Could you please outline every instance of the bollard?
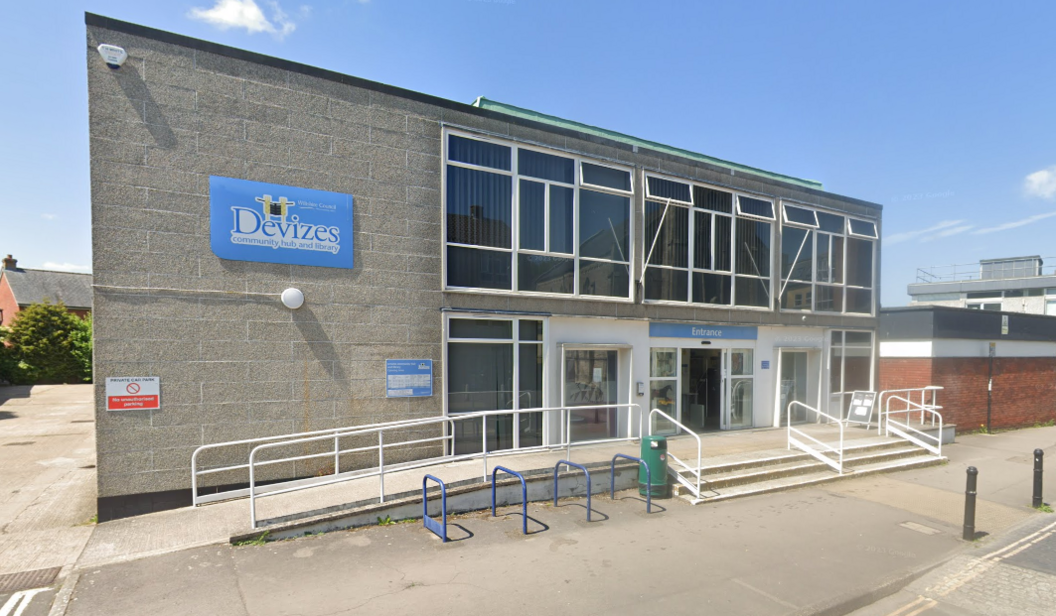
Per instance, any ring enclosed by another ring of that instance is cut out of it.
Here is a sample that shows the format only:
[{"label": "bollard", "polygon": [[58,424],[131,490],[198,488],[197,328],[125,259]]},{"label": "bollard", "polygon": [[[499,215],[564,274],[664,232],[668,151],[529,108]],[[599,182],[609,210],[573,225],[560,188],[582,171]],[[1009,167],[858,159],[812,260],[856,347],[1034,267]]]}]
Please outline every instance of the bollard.
[{"label": "bollard", "polygon": [[971,466],[967,470],[967,482],[965,496],[965,507],[963,531],[962,538],[967,541],[973,541],[975,537],[975,514],[977,479],[978,471],[975,467]]},{"label": "bollard", "polygon": [[1043,488],[1043,461],[1044,451],[1040,448],[1034,450],[1034,474],[1033,493],[1032,506],[1039,509],[1043,504],[1042,490]]}]

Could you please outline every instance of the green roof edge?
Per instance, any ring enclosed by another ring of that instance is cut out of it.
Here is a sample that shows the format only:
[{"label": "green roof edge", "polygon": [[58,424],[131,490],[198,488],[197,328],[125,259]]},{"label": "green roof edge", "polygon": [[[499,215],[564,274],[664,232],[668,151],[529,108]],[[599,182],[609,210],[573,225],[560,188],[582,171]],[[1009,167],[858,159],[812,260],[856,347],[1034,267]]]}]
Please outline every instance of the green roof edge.
[{"label": "green roof edge", "polygon": [[496,101],[480,96],[472,104],[472,106],[513,116],[605,138],[630,145],[648,148],[660,152],[752,174],[817,190],[823,190],[823,184],[818,181],[794,177],[728,161],[683,149],[578,122]]}]

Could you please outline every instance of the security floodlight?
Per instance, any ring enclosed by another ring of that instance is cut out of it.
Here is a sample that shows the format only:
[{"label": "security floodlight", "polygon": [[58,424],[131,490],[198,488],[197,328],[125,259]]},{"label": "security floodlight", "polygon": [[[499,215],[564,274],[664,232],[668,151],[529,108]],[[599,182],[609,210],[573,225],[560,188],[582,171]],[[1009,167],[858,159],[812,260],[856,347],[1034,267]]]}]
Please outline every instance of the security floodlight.
[{"label": "security floodlight", "polygon": [[291,310],[295,310],[301,307],[304,302],[304,297],[303,292],[295,288],[288,288],[282,292],[280,298],[283,305]]}]

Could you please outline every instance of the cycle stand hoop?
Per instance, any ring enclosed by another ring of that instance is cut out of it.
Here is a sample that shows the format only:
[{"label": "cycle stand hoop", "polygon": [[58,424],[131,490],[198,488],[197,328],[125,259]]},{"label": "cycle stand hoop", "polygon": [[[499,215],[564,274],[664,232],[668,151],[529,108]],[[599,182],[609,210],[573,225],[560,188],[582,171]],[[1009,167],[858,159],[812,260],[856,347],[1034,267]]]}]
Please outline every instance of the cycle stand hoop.
[{"label": "cycle stand hoop", "polygon": [[617,458],[622,458],[633,461],[636,461],[645,468],[647,480],[646,484],[648,487],[646,490],[646,495],[647,513],[651,513],[651,472],[647,462],[640,458],[624,454],[616,454],[611,461],[610,472],[610,487],[611,499],[615,499],[615,466]]},{"label": "cycle stand hoop", "polygon": [[519,478],[522,486],[522,498],[523,520],[522,530],[524,535],[528,535],[527,526],[527,492],[526,481],[522,474],[502,466],[496,466],[493,470],[492,474],[491,491],[492,516],[496,517],[496,475],[500,470],[513,475]]},{"label": "cycle stand hoop", "polygon": [[558,503],[558,479],[559,467],[563,465],[576,467],[583,471],[586,477],[587,487],[587,521],[591,522],[591,482],[589,473],[585,466],[565,460],[561,460],[554,466],[554,506],[557,507]]},{"label": "cycle stand hoop", "polygon": [[[448,542],[447,525],[446,486],[440,479],[427,473],[423,478],[422,485],[423,515],[423,523],[424,527],[440,537],[444,543]],[[441,521],[439,522],[429,517],[428,510],[427,483],[430,479],[439,485],[441,492]]]}]

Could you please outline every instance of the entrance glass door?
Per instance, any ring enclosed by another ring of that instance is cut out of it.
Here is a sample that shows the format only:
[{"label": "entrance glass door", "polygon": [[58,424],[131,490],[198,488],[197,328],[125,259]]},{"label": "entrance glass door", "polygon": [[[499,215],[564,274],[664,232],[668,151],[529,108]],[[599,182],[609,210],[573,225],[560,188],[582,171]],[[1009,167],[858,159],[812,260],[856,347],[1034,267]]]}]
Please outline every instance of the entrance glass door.
[{"label": "entrance glass door", "polygon": [[[779,377],[779,407],[781,415],[780,426],[787,426],[789,419],[789,404],[795,401],[810,405],[808,398],[808,351],[800,351],[782,350],[780,354]],[[808,420],[808,413],[806,409],[798,405],[791,410],[791,420],[793,424],[802,423]]]},{"label": "entrance glass door", "polygon": [[724,414],[724,429],[735,429],[753,427],[754,361],[754,353],[752,349],[729,349],[724,352],[725,374],[725,398],[727,402]]},{"label": "entrance glass door", "polygon": [[618,410],[600,406],[618,404],[618,352],[614,350],[570,350],[565,350],[564,401],[565,407],[576,407],[571,412],[571,438],[573,442],[616,438]]}]

